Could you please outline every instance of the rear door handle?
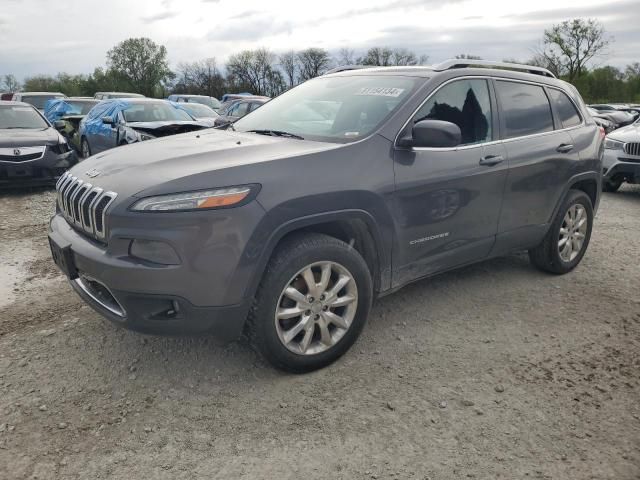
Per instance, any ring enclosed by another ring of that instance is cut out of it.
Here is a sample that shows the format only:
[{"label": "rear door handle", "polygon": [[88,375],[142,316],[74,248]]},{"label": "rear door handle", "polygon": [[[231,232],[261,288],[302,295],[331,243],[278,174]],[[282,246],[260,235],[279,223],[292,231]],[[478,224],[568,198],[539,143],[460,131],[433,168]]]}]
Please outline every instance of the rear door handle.
[{"label": "rear door handle", "polygon": [[503,156],[499,155],[488,155],[486,156],[481,158],[479,162],[480,165],[485,166],[494,166],[498,164],[503,162],[504,160]]},{"label": "rear door handle", "polygon": [[565,143],[561,144],[555,149],[560,153],[567,153],[571,151],[574,147],[572,144],[563,144]]}]

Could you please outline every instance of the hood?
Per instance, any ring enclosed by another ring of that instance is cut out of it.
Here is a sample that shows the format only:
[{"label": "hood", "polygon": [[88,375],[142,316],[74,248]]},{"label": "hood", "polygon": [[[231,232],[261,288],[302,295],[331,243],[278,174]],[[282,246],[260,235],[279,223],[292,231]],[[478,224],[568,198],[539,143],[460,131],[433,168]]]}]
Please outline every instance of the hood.
[{"label": "hood", "polygon": [[[197,189],[197,182],[208,182],[203,173],[215,175],[222,170],[324,151],[339,147],[343,145],[260,135],[256,134],[208,129],[202,131],[170,136],[120,147],[96,155],[80,163],[71,170],[74,175],[97,186],[115,191],[119,194],[130,196],[152,187],[160,187],[164,184],[173,180],[190,177],[190,182],[185,182]],[[256,183],[256,179],[243,179],[237,183]],[[92,173],[90,178],[86,172]]]},{"label": "hood", "polygon": [[617,123],[621,123],[630,122],[633,118],[632,114],[622,111],[605,111],[600,113],[607,116]]},{"label": "hood", "polygon": [[608,138],[628,143],[629,142],[640,142],[640,123],[636,122],[636,123],[620,128],[614,131],[607,135]]},{"label": "hood", "polygon": [[59,142],[60,136],[55,129],[48,127],[43,129],[0,129],[0,147],[23,147],[49,145],[57,145]]},{"label": "hood", "polygon": [[147,122],[127,122],[126,125],[131,128],[153,134],[153,132],[166,132],[174,130],[179,130],[185,127],[194,127],[205,128],[209,126],[204,123],[196,120],[191,121],[169,121]]}]

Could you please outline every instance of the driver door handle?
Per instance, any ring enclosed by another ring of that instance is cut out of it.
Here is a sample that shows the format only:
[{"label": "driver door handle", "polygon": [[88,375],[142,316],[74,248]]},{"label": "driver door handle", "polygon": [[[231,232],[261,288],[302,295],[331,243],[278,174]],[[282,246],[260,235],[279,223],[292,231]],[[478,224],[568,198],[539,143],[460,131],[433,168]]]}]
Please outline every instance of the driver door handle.
[{"label": "driver door handle", "polygon": [[482,157],[479,162],[480,165],[485,166],[494,166],[498,164],[503,162],[504,160],[503,156],[499,155],[488,155],[483,157]]},{"label": "driver door handle", "polygon": [[571,151],[574,147],[572,144],[563,144],[565,143],[561,144],[555,149],[560,153],[567,153]]}]

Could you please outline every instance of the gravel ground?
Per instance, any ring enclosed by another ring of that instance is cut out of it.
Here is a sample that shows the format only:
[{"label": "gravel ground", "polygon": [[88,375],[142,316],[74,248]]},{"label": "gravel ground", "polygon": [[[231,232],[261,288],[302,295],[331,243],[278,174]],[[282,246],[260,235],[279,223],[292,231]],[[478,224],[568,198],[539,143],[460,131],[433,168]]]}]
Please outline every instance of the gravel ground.
[{"label": "gravel ground", "polygon": [[360,479],[638,479],[640,474],[640,188],[625,186],[618,194],[604,194],[588,254],[573,273],[558,278],[533,270],[524,254],[490,261],[414,284],[377,302],[362,337],[345,357],[325,370],[302,376],[285,375],[268,367],[242,342],[220,347],[211,338],[173,338],[146,336],[116,328],[84,305],[49,261],[45,226],[52,209],[53,192],[45,191],[0,196],[0,479],[44,478],[209,479],[259,478]]}]

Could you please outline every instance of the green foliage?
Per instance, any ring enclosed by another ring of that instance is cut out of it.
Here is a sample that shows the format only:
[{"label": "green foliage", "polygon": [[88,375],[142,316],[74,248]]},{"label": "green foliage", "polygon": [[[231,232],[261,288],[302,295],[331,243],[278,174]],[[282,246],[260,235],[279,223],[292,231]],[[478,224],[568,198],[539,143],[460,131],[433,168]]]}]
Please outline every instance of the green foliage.
[{"label": "green foliage", "polygon": [[640,72],[634,72],[629,65],[625,73],[614,67],[607,66],[591,70],[574,79],[573,83],[587,103],[606,103],[610,102],[629,103],[640,103]]},{"label": "green foliage", "polygon": [[117,45],[107,52],[107,64],[109,69],[131,86],[131,90],[148,96],[152,96],[162,90],[163,84],[172,78],[172,73],[168,64],[166,47],[159,45],[147,38],[130,38]]}]

